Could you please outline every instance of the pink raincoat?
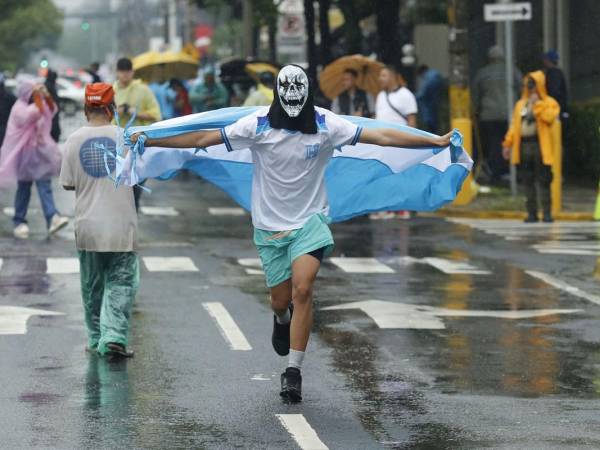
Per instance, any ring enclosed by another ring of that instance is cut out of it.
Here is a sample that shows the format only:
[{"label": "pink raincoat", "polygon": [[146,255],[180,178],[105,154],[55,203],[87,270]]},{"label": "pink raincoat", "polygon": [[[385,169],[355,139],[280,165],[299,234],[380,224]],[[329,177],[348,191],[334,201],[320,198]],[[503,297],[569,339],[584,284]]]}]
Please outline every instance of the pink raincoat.
[{"label": "pink raincoat", "polygon": [[41,109],[34,103],[29,103],[33,91],[34,83],[28,80],[20,80],[17,90],[17,100],[11,110],[3,143],[0,149],[0,187],[7,187],[14,186],[17,181],[33,181],[50,178],[58,175],[60,169],[61,155],[58,146],[52,138],[50,133],[53,117],[57,112],[56,104],[51,107],[43,101]]}]

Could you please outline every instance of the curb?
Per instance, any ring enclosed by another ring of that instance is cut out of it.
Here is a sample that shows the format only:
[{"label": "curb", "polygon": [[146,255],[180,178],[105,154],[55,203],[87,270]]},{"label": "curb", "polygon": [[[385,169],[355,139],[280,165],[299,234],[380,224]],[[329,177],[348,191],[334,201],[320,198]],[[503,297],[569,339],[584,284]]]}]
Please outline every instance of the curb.
[{"label": "curb", "polygon": [[[445,208],[432,213],[430,215],[437,217],[451,217],[462,218],[485,219],[503,219],[507,220],[512,219],[525,219],[526,215],[526,212],[501,210],[497,211],[469,210],[464,210],[449,208]],[[564,221],[594,221],[593,214],[592,212],[562,212],[554,215],[555,220]]]}]

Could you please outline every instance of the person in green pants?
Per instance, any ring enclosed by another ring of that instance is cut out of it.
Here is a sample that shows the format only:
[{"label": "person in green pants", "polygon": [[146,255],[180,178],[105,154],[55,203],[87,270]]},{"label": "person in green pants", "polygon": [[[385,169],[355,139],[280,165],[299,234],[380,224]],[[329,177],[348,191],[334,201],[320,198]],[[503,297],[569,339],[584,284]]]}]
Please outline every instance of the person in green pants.
[{"label": "person in green pants", "polygon": [[65,143],[65,150],[60,177],[60,182],[65,189],[75,191],[75,235],[80,264],[81,291],[88,336],[88,351],[97,351],[100,355],[118,357],[131,357],[134,353],[128,349],[131,310],[139,285],[139,265],[136,251],[137,239],[137,218],[132,187],[121,186],[117,188],[108,176],[106,166],[113,172],[115,168],[115,158],[105,156],[106,151],[114,155],[119,128],[111,124],[114,107],[114,90],[109,84],[95,83],[86,85],[85,112],[88,123],[72,134]]}]

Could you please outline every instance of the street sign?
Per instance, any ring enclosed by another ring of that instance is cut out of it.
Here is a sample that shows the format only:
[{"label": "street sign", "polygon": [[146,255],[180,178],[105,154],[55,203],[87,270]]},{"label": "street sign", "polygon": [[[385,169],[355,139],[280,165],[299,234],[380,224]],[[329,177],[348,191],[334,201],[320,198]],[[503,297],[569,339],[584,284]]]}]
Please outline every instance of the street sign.
[{"label": "street sign", "polygon": [[484,4],[484,18],[486,22],[512,21],[525,20],[532,20],[532,6],[530,2],[521,2],[517,3],[506,3]]},{"label": "street sign", "polygon": [[445,325],[441,317],[487,317],[514,320],[541,317],[559,314],[573,314],[583,311],[579,309],[549,309],[527,310],[458,310],[421,305],[409,304],[376,300],[369,300],[349,303],[323,308],[323,310],[336,310],[357,309],[361,310],[373,319],[380,329],[445,329]]}]

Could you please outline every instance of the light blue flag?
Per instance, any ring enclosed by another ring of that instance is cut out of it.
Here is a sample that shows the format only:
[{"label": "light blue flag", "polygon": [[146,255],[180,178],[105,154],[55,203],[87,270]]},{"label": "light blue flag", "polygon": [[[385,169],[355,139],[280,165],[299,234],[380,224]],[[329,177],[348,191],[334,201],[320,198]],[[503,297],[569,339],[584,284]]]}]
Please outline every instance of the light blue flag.
[{"label": "light blue flag", "polygon": [[[330,208],[329,215],[334,222],[373,212],[402,210],[419,211],[433,211],[454,200],[474,163],[462,147],[462,138],[456,130],[448,148],[421,148],[417,149],[386,147],[360,143],[335,150],[325,173],[328,197]],[[204,149],[175,149],[152,147],[144,149],[141,142],[133,147],[122,164],[123,171],[118,175],[117,182],[132,185],[147,178],[170,179],[181,169],[188,169],[224,190],[244,209],[250,210],[253,167],[251,150],[247,149],[228,152],[224,144]],[[125,143],[129,142],[129,138],[133,133],[142,132],[150,138],[161,138],[201,130],[220,129],[257,110],[255,107],[234,107],[181,117],[156,123],[152,125],[125,129]],[[400,125],[351,116],[342,117],[364,128],[393,128],[413,134],[430,135],[424,131]]]}]

